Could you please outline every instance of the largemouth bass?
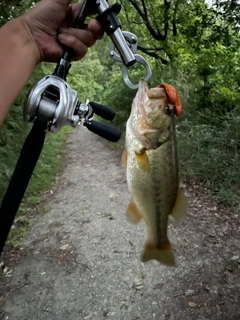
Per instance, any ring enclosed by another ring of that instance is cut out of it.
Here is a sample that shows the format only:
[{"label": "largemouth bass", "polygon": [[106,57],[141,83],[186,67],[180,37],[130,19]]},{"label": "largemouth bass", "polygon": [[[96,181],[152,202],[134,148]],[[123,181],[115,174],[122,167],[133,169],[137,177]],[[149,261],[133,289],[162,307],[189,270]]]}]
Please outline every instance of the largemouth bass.
[{"label": "largemouth bass", "polygon": [[125,148],[122,159],[126,172],[128,189],[131,196],[131,199],[126,211],[127,220],[133,223],[138,223],[143,218],[146,225],[148,235],[144,250],[142,257],[143,262],[154,259],[168,266],[175,266],[175,261],[174,257],[167,233],[169,215],[172,215],[175,220],[179,220],[186,215],[187,207],[185,197],[179,188],[178,165],[177,151],[175,129],[175,115],[179,116],[181,113],[181,105],[179,96],[175,88],[167,84],[163,84],[155,88],[149,89],[146,81],[142,78],[139,83],[139,89],[133,101],[130,117],[127,122]]}]

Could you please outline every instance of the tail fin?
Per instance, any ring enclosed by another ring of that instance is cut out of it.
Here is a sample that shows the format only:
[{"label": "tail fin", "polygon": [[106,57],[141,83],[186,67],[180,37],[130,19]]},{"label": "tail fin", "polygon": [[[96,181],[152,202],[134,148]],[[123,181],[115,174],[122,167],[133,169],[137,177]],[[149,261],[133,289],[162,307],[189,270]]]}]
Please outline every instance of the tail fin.
[{"label": "tail fin", "polygon": [[150,260],[156,260],[165,265],[174,267],[175,265],[175,261],[174,257],[170,243],[167,243],[164,247],[159,249],[159,248],[154,247],[152,244],[148,243],[146,243],[142,257],[142,261],[145,262],[149,261]]}]

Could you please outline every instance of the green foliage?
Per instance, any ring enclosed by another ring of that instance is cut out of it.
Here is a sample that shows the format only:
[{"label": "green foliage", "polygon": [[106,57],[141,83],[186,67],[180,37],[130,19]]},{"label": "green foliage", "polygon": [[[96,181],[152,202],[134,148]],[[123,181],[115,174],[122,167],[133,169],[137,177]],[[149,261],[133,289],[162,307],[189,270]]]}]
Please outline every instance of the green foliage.
[{"label": "green foliage", "polygon": [[[123,130],[125,129],[125,123],[127,118],[130,113],[132,101],[136,93],[136,90],[132,90],[128,88],[123,80],[122,75],[119,71],[117,67],[113,68],[112,76],[108,80],[108,84],[102,93],[100,102],[105,105],[108,105],[113,108],[117,111],[113,124],[119,127]],[[139,70],[132,70],[131,79],[133,83],[137,83],[140,76]]]},{"label": "green foliage", "polygon": [[[32,210],[28,208],[40,203],[41,195],[50,188],[61,165],[61,155],[64,142],[66,139],[71,128],[63,128],[59,133],[55,134],[48,133],[44,145],[42,152],[31,179],[25,194],[17,216],[15,220],[14,227],[11,231],[7,242],[14,246],[19,246],[21,238],[26,235],[28,228],[31,223]],[[22,92],[20,94],[17,100],[16,100],[3,124],[0,128],[0,203],[5,193],[14,169],[22,147],[25,140],[33,124],[28,124],[23,121],[23,107],[28,92],[37,81],[44,76],[41,66],[38,66]],[[45,67],[44,67],[47,72],[46,65]]]},{"label": "green foliage", "polygon": [[[79,100],[84,103],[89,96],[92,101],[98,98],[98,94],[103,90],[103,86],[97,82],[99,75],[103,73],[103,69],[104,69],[99,60],[97,52],[90,48],[87,55],[81,60],[77,62],[73,62],[69,73],[67,79],[67,81],[72,89],[77,91]],[[42,66],[44,74],[51,74],[54,70],[54,66],[50,63],[44,63]]]},{"label": "green foliage", "polygon": [[15,102],[10,111],[3,124],[0,128],[0,199],[2,199],[13,172],[15,166],[23,144],[28,133],[30,129],[29,125],[23,121],[23,108],[27,94],[30,89],[38,78],[42,77],[42,71],[41,67],[37,67],[35,71],[22,92],[20,94],[18,98]]},{"label": "green foliage", "polygon": [[[183,114],[177,122],[177,128],[181,174],[183,179],[203,183],[214,191],[225,204],[239,204],[240,159],[240,68],[239,3],[232,1],[216,1],[214,6],[208,7],[205,0],[171,0],[163,1],[141,0],[120,0],[124,7],[119,17],[123,29],[133,32],[138,36],[140,53],[146,57],[152,68],[153,76],[150,83],[151,87],[163,82],[170,83],[176,87],[180,94],[183,107]],[[98,41],[94,48],[90,50],[84,59],[72,65],[68,79],[70,86],[78,92],[79,99],[84,103],[88,96],[93,101],[113,107],[117,112],[114,124],[125,131],[125,126],[136,91],[128,88],[122,78],[120,65],[109,58],[109,37],[105,36],[103,40]],[[37,69],[16,101],[0,130],[0,200],[3,197],[22,146],[31,126],[22,121],[22,109],[27,93],[36,81],[46,74],[51,74],[55,66],[48,64],[44,64]],[[42,193],[50,187],[60,166],[61,150],[69,129],[65,128],[57,134],[48,134],[44,149],[28,188],[16,221],[17,228],[13,229],[10,241],[13,245],[19,245],[19,236],[25,235],[31,211],[26,208],[39,203]],[[0,25],[26,11],[33,4],[31,0],[13,1],[0,2]],[[128,73],[132,83],[137,83],[140,77],[144,75],[143,69],[133,65]]]},{"label": "green foliage", "polygon": [[[61,154],[64,142],[71,128],[67,127],[62,129],[59,133],[55,134],[48,133],[42,152],[27,189],[9,238],[9,242],[15,246],[19,245],[20,238],[26,234],[32,212],[28,208],[40,203],[41,195],[50,188],[61,165]],[[28,124],[23,121],[23,108],[27,94],[34,84],[45,75],[53,72],[55,65],[46,63],[37,67],[33,74],[15,102],[0,129],[0,204],[8,185],[24,142],[33,124]],[[96,52],[89,50],[88,54],[84,59],[79,62],[73,62],[68,79],[70,86],[78,92],[78,96],[83,103],[89,95],[92,100],[98,101],[98,96],[103,87],[101,83],[96,80],[103,71],[103,68]],[[32,5],[32,1],[17,1],[1,2],[0,5],[2,17],[0,23],[3,24],[10,19],[24,12]]]},{"label": "green foliage", "polygon": [[78,96],[81,101],[85,102],[88,96],[93,101],[98,99],[98,94],[103,88],[101,84],[96,81],[99,76],[103,71],[103,67],[100,63],[97,53],[90,49],[89,49],[88,53],[82,60],[78,62],[73,64],[69,74],[68,81],[72,89],[76,90],[78,92]]},{"label": "green foliage", "polygon": [[17,17],[25,12],[33,5],[34,5],[35,2],[31,0],[20,0],[22,1],[16,0],[5,0],[0,2],[0,13],[1,11],[0,20],[0,26],[1,26],[9,20]]},{"label": "green foliage", "polygon": [[[183,113],[178,122],[177,130],[178,134],[181,175],[184,180],[195,180],[206,185],[218,195],[220,200],[229,205],[236,205],[240,203],[239,185],[240,177],[240,160],[239,156],[240,148],[240,71],[239,67],[240,55],[239,15],[235,9],[231,12],[228,2],[219,2],[213,7],[208,7],[204,1],[164,1],[161,6],[156,2],[145,0],[140,2],[122,0],[125,12],[120,16],[123,27],[127,25],[131,31],[136,32],[139,39],[140,48],[145,47],[153,50],[142,50],[147,55],[153,71],[153,75],[150,86],[155,86],[162,82],[170,83],[176,87],[180,94],[183,107]],[[113,106],[117,111],[116,123],[124,130],[126,121],[129,115],[132,100],[136,92],[127,88],[122,79],[120,71],[115,65],[109,64],[108,73],[108,85],[105,85],[102,95],[102,102]],[[165,40],[157,40],[151,33],[150,25],[156,33],[164,35],[165,27],[170,29]],[[175,14],[177,34],[173,35],[172,20],[176,8]],[[133,78],[137,79],[143,74],[133,69]],[[138,9],[145,11],[145,15],[140,16]],[[170,4],[170,8],[164,7],[164,3]],[[164,13],[169,13],[165,17]]]},{"label": "green foliage", "polygon": [[56,175],[59,171],[61,167],[61,160],[62,148],[65,141],[72,129],[69,127],[63,127],[58,133],[54,134],[48,133],[45,141],[44,146],[29,184],[23,203],[25,205],[34,205],[39,203],[40,201],[41,194],[49,189],[55,180]]},{"label": "green foliage", "polygon": [[178,128],[179,154],[182,177],[190,181],[193,179],[205,184],[219,195],[221,201],[228,205],[237,205],[240,195],[239,189],[240,173],[239,167],[240,135],[240,115],[233,112],[224,117],[221,124],[216,125],[208,124],[202,124],[192,119],[185,119],[179,123]]}]

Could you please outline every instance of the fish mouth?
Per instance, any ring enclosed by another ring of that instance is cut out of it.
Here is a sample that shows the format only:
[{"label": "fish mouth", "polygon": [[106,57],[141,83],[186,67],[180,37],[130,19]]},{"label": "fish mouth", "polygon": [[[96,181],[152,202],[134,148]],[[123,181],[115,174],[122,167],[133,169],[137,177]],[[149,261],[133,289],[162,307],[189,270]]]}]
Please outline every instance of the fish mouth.
[{"label": "fish mouth", "polygon": [[138,102],[144,102],[146,98],[147,96],[148,98],[148,94],[147,94],[149,90],[148,84],[146,80],[144,78],[140,78],[139,82],[139,86],[136,98]]},{"label": "fish mouth", "polygon": [[139,83],[139,90],[146,90],[147,89],[148,90],[149,89],[147,81],[143,78],[140,78]]}]

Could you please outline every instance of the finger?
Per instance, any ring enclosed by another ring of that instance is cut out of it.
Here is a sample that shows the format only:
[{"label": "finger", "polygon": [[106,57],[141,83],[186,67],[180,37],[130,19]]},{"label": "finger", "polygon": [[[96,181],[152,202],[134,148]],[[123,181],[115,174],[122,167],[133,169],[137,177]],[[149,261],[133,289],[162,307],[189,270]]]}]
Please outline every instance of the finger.
[{"label": "finger", "polygon": [[[97,20],[93,19],[89,21],[89,23],[84,25],[84,30],[90,31],[95,39],[99,40],[100,38],[101,40],[104,34],[104,33],[103,29],[101,25]],[[64,32],[60,30],[69,30],[71,29],[64,26],[64,28],[62,28],[58,31],[61,33],[65,33]],[[83,29],[78,29],[73,28],[70,30],[76,30],[78,31]],[[77,37],[77,34],[76,35]]]},{"label": "finger", "polygon": [[[66,39],[68,36],[71,40],[71,42],[73,38],[80,41],[88,47],[94,45],[97,39],[96,39],[91,31],[87,30],[71,28],[61,28],[59,31],[59,35],[61,35],[61,34],[66,36]],[[74,45],[74,43],[71,44]]]},{"label": "finger", "polygon": [[98,40],[103,38],[104,33],[103,29],[101,25],[96,19],[91,19],[93,20],[90,20],[88,24],[87,29],[88,30],[93,34],[94,38]]},{"label": "finger", "polygon": [[90,42],[86,41],[86,39],[83,40],[86,42],[87,42],[87,44],[75,37],[69,34],[59,34],[58,37],[59,40],[63,45],[73,49],[75,55],[74,55],[72,60],[79,60],[83,58],[87,52],[89,47],[94,44],[96,40],[94,39]]},{"label": "finger", "polygon": [[79,60],[83,58],[86,54],[88,50],[88,46],[87,46],[83,43],[74,37],[69,35],[61,34],[59,34],[58,38],[61,43],[66,46],[73,49],[75,54],[72,58],[72,60]]},{"label": "finger", "polygon": [[[80,4],[74,4],[70,6],[67,14],[62,25],[62,27],[72,27],[77,18],[78,18],[80,10],[82,6],[82,3],[78,3]],[[91,15],[95,13],[92,12],[87,15]]]}]

